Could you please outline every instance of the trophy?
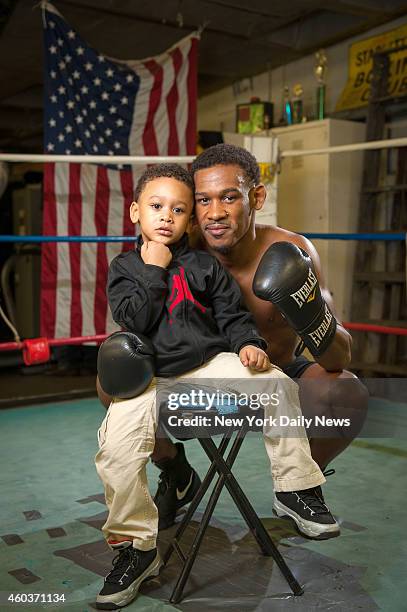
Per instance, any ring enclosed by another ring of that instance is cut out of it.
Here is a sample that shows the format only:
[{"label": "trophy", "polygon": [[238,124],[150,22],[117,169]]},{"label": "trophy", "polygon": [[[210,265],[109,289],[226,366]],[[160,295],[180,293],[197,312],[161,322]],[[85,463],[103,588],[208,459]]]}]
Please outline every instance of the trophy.
[{"label": "trophy", "polygon": [[326,84],[327,62],[327,58],[324,50],[322,49],[315,53],[316,63],[314,67],[314,73],[318,83],[317,91],[316,108],[316,119],[320,120],[324,119],[325,113],[325,98]]},{"label": "trophy", "polygon": [[292,104],[291,104],[289,87],[285,86],[283,90],[282,110],[282,114],[281,123],[284,125],[292,125],[293,121]]},{"label": "trophy", "polygon": [[303,88],[301,84],[296,84],[293,88],[292,111],[293,123],[301,123],[303,120]]}]

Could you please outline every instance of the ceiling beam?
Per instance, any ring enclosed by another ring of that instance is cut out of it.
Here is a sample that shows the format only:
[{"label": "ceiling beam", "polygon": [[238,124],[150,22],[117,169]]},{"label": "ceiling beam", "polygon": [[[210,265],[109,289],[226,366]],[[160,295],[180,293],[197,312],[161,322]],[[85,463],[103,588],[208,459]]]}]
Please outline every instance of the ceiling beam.
[{"label": "ceiling beam", "polygon": [[[142,23],[151,24],[163,27],[168,27],[176,29],[186,35],[196,30],[201,27],[204,27],[204,33],[211,33],[239,41],[246,40],[248,41],[253,39],[252,34],[256,34],[257,25],[249,34],[237,34],[227,30],[211,26],[209,20],[205,23],[183,24],[182,28],[175,20],[162,19],[147,17],[142,15],[104,8],[99,6],[97,7],[89,5],[80,0],[59,0],[59,4],[65,5],[80,10],[88,11],[99,14],[119,18],[128,19]],[[283,20],[285,18],[254,12],[261,17],[278,18],[280,22],[277,27],[282,27],[298,19],[289,19]],[[310,12],[306,10],[302,13],[306,15]],[[211,3],[213,0],[200,0]],[[268,31],[274,31],[274,27]],[[233,5],[232,10],[236,9]]]},{"label": "ceiling beam", "polygon": [[274,19],[283,19],[280,14],[265,12],[254,9],[249,6],[243,6],[230,3],[223,0],[201,0],[203,3],[218,6],[247,14],[251,14],[256,16]]},{"label": "ceiling beam", "polygon": [[176,21],[165,19],[165,21],[160,19],[148,18],[138,14],[131,13],[87,5],[82,2],[78,2],[74,0],[61,0],[57,3],[81,10],[88,11],[102,15],[133,20],[142,23],[158,25],[162,27],[169,27],[179,30],[184,36],[202,27],[207,32],[219,34],[238,40],[248,40],[250,37],[240,34],[234,34],[226,30],[210,27],[210,24],[184,24],[181,28]]},{"label": "ceiling beam", "polygon": [[[377,15],[367,20],[365,24],[360,24],[350,28],[344,32],[339,33],[326,39],[324,42],[324,48],[337,44],[343,41],[356,36],[393,20],[405,15],[405,9],[401,9],[387,16],[384,20],[383,15]],[[305,55],[317,50],[321,45],[314,45],[300,50],[304,56]]]},{"label": "ceiling beam", "polygon": [[256,35],[261,34],[259,35],[265,36],[268,34],[272,34],[289,26],[298,27],[304,20],[309,18],[318,13],[319,11],[315,6],[311,6],[304,10],[299,14],[294,17],[288,19],[284,22],[277,25],[271,28],[264,23],[256,27]]},{"label": "ceiling beam", "polygon": [[343,13],[356,16],[361,16],[366,17],[371,16],[373,17],[378,16],[385,19],[392,18],[393,12],[388,10],[384,10],[385,3],[383,1],[383,9],[379,9],[374,7],[356,5],[342,0],[325,0],[324,5],[324,9],[338,13]]}]

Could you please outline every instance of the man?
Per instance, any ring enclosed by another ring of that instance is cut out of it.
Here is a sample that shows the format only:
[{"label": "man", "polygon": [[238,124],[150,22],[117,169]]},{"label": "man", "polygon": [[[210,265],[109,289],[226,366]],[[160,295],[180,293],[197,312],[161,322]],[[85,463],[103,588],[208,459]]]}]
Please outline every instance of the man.
[{"label": "man", "polygon": [[[333,318],[334,325],[328,343],[314,361],[295,355],[299,340],[296,332],[272,302],[257,298],[253,291],[253,279],[263,256],[271,246],[279,242],[292,243],[311,257],[323,300],[334,313],[331,295],[325,286],[318,255],[312,244],[304,237],[275,226],[256,226],[255,211],[261,209],[265,201],[266,191],[260,180],[259,168],[255,159],[248,151],[234,145],[220,144],[207,149],[197,157],[192,166],[195,184],[196,224],[191,240],[194,246],[208,249],[232,275],[240,286],[246,305],[253,314],[260,333],[268,342],[268,352],[271,362],[281,367],[288,376],[300,379],[300,394],[303,413],[331,417],[340,416],[351,404],[353,421],[352,436],[337,429],[332,437],[314,437],[310,439],[312,456],[322,470],[348,446],[362,425],[367,410],[367,392],[356,376],[345,370],[351,358],[351,337],[339,322]],[[177,474],[181,473],[185,483],[185,471],[190,472],[192,481],[193,469],[187,462],[182,445],[174,445],[168,438],[158,437],[152,459],[161,470],[159,487],[155,499],[160,515],[160,529],[174,523],[176,511],[190,500],[187,490],[177,489]],[[99,388],[99,396],[106,406],[109,400]]]}]

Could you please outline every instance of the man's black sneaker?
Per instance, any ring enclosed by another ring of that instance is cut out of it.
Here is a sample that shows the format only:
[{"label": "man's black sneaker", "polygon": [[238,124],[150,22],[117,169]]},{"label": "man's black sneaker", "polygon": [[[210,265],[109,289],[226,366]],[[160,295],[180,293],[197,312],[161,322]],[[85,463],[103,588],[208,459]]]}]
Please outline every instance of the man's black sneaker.
[{"label": "man's black sneaker", "polygon": [[154,498],[154,502],[157,506],[159,518],[158,530],[162,530],[167,528],[174,524],[177,512],[185,505],[191,502],[202,483],[196,471],[190,465],[186,459],[183,444],[176,442],[177,452],[177,456],[173,459],[154,463],[162,470],[160,474],[158,488]]},{"label": "man's black sneaker", "polygon": [[294,520],[300,533],[310,538],[321,540],[335,537],[340,535],[340,528],[318,491],[319,487],[309,489],[300,491],[288,492],[276,492],[273,508],[274,512],[280,517],[287,516]]},{"label": "man's black sneaker", "polygon": [[158,575],[162,563],[156,549],[149,551],[141,551],[133,548],[131,541],[126,541],[112,547],[119,549],[119,553],[113,560],[113,568],[106,577],[103,587],[96,599],[96,609],[113,610],[118,609],[127,605],[136,597],[140,584],[147,579]]}]

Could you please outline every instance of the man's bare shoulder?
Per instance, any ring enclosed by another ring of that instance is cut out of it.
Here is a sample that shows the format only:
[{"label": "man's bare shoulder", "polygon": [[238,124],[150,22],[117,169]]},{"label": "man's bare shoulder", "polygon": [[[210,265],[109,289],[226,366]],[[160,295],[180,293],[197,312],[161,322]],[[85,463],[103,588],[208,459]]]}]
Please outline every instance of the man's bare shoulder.
[{"label": "man's bare shoulder", "polygon": [[308,252],[312,246],[309,240],[307,240],[304,236],[277,226],[263,225],[256,225],[256,234],[261,239],[261,243],[267,247],[276,242],[286,241],[295,244]]},{"label": "man's bare shoulder", "polygon": [[260,241],[262,254],[268,247],[277,242],[286,241],[294,244],[305,251],[311,257],[318,277],[321,284],[324,285],[323,275],[321,269],[321,265],[319,255],[315,247],[312,242],[302,235],[277,226],[256,226],[256,231]]}]

